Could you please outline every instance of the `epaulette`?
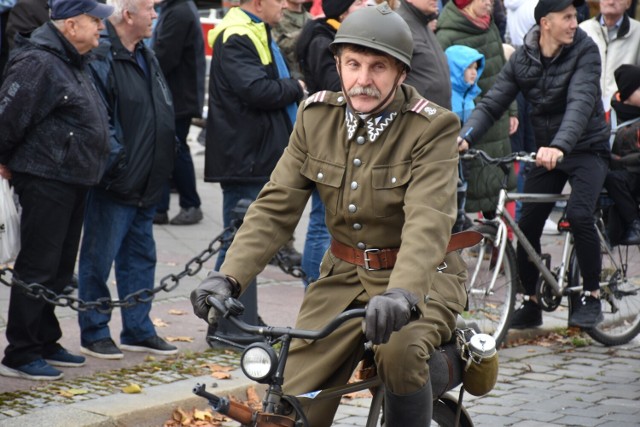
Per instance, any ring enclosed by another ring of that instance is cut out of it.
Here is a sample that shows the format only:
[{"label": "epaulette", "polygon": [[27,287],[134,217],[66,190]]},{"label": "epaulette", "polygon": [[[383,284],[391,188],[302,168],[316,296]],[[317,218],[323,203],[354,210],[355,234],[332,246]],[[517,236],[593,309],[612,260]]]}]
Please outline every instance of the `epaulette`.
[{"label": "epaulette", "polygon": [[403,108],[403,112],[412,112],[420,115],[426,118],[431,121],[444,112],[448,110],[426,99],[422,98],[412,98]]},{"label": "epaulette", "polygon": [[326,104],[336,106],[341,106],[345,105],[346,101],[345,96],[340,92],[335,92],[324,90],[315,93],[309,96],[304,102],[304,107],[305,109],[312,105],[317,104]]}]

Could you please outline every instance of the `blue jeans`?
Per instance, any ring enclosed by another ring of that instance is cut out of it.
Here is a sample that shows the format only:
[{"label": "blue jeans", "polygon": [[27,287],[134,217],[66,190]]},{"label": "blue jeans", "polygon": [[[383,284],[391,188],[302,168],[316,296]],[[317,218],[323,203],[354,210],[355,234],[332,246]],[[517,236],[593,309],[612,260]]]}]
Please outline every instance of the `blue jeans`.
[{"label": "blue jeans", "polygon": [[[88,193],[84,222],[84,231],[81,243],[79,262],[79,298],[85,301],[95,301],[101,298],[111,298],[107,282],[112,265],[115,260],[115,276],[117,284],[118,297],[122,299],[131,293],[144,289],[153,289],[155,279],[156,249],[152,231],[155,206],[144,208],[119,203],[113,200],[101,189],[93,189]],[[134,344],[157,335],[150,318],[151,302],[143,302],[121,310],[123,328],[120,337],[121,344]],[[85,345],[111,336],[108,325],[112,313],[100,313],[96,309],[78,313],[81,332],[81,343]]]},{"label": "blue jeans", "polygon": [[318,190],[314,189],[312,193],[312,203],[302,260],[302,269],[306,274],[305,287],[318,278],[319,274],[320,264],[324,254],[330,246],[331,237],[327,229],[325,221],[325,209],[320,197]]},{"label": "blue jeans", "polygon": [[[233,218],[232,211],[240,199],[249,199],[254,202],[267,181],[263,183],[231,184],[226,183],[220,184],[223,192],[223,224],[224,228],[229,227]],[[217,272],[223,263],[226,253],[226,252],[231,242],[223,245],[219,252],[215,267]]]},{"label": "blue jeans", "polygon": [[[174,166],[172,174],[172,178],[179,195],[179,204],[181,208],[200,207],[201,201],[196,188],[196,180],[194,166],[189,147],[187,143],[187,137],[191,121],[191,118],[175,119],[175,127],[176,137],[179,141],[177,150],[174,160]],[[162,198],[157,208],[158,212],[164,213],[168,212],[170,203],[170,186],[169,180],[164,188]]]}]

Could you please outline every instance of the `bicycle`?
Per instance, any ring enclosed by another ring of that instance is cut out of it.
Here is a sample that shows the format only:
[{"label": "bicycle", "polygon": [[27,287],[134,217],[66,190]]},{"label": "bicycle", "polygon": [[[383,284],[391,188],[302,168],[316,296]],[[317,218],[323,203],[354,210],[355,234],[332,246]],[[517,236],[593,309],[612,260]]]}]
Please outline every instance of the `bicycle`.
[{"label": "bicycle", "polygon": [[[462,159],[479,159],[486,164],[497,165],[504,173],[494,219],[482,219],[472,228],[484,235],[484,243],[463,251],[463,257],[469,267],[468,291],[469,295],[468,317],[477,323],[482,332],[492,335],[499,345],[505,338],[515,308],[517,288],[519,283],[515,251],[508,237],[508,228],[510,228],[540,273],[536,294],[539,304],[544,311],[550,312],[556,310],[565,296],[568,300],[569,314],[583,291],[580,282],[580,272],[569,222],[563,216],[557,229],[564,234],[562,256],[559,264],[551,269],[551,256],[547,254],[538,254],[522,232],[514,219],[504,207],[508,201],[521,201],[527,203],[549,203],[568,200],[569,194],[513,193],[507,191],[507,180],[510,164],[515,161],[535,163],[535,153],[515,153],[499,158],[492,158],[483,151],[473,149],[462,155]],[[594,218],[601,246],[602,260],[602,271],[600,281],[601,300],[604,320],[595,327],[585,330],[592,338],[606,346],[618,345],[627,343],[640,333],[640,246],[612,246],[608,241],[603,215],[604,203],[600,203]],[[605,197],[601,196],[601,202],[605,202]]]},{"label": "bicycle", "polygon": [[[263,337],[265,341],[251,344],[245,348],[241,358],[241,367],[245,375],[252,380],[267,385],[261,410],[253,410],[249,406],[207,392],[204,385],[198,383],[193,390],[194,394],[207,399],[213,410],[229,417],[245,426],[268,427],[309,427],[302,408],[306,405],[360,391],[371,390],[373,395],[365,427],[375,427],[379,424],[383,403],[383,384],[375,372],[372,347],[367,343],[359,381],[319,391],[314,391],[298,396],[284,395],[282,388],[290,343],[293,338],[317,340],[327,336],[348,320],[364,316],[365,310],[360,308],[347,310],[328,323],[323,329],[316,331],[274,326],[253,326],[240,319],[243,308],[240,302],[232,298],[227,299],[224,303],[213,297],[208,297],[207,301],[234,324],[239,329],[248,334]],[[487,349],[494,344],[492,339],[485,335],[475,335],[475,331],[465,326],[456,330],[456,338],[437,349],[431,356],[429,363],[434,400],[432,420],[438,425],[449,427],[455,426],[472,427],[473,423],[462,402],[465,387],[461,387],[458,399],[448,392],[461,384],[466,363],[470,363],[467,344],[472,336],[482,339]],[[275,344],[281,345],[278,353],[274,348]]]}]

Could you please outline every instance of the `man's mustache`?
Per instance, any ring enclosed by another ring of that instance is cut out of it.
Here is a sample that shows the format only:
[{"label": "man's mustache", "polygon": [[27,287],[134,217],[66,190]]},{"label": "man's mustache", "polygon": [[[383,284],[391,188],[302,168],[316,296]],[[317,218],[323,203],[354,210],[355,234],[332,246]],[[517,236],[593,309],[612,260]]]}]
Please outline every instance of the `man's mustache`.
[{"label": "man's mustache", "polygon": [[354,96],[358,96],[363,95],[373,97],[377,99],[381,99],[381,94],[379,90],[374,87],[370,86],[363,87],[359,86],[356,86],[348,91],[347,95],[351,97]]}]

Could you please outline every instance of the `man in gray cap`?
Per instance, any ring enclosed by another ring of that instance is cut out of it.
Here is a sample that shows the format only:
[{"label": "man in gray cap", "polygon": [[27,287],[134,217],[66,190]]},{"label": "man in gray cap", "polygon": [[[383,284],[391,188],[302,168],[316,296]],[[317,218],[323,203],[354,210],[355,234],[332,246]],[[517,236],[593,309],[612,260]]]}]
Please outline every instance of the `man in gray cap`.
[{"label": "man in gray cap", "polygon": [[[85,67],[85,53],[98,46],[100,30],[104,29],[103,19],[111,15],[113,8],[92,0],[51,0],[51,20],[35,30],[28,39],[18,34],[13,56],[9,63],[0,92],[0,176],[11,180],[22,204],[21,229],[21,248],[14,266],[14,277],[28,284],[39,283],[53,293],[60,294],[72,279],[81,231],[87,189],[99,182],[106,167],[109,153],[109,130],[106,111]],[[58,342],[63,335],[52,306],[41,299],[30,298],[15,284],[11,289],[6,335],[9,343],[0,370],[1,375],[36,380],[56,380],[64,375],[53,366],[75,367],[84,365],[85,357],[70,354]]]}]

